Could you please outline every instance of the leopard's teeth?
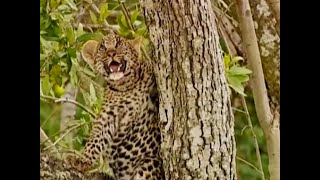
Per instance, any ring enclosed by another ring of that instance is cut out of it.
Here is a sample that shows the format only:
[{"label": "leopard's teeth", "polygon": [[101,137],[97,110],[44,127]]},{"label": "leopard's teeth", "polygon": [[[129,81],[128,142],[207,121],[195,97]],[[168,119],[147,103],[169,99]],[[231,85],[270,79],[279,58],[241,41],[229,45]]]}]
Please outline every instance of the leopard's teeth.
[{"label": "leopard's teeth", "polygon": [[122,64],[120,64],[118,68],[118,70],[119,72],[122,66]]}]

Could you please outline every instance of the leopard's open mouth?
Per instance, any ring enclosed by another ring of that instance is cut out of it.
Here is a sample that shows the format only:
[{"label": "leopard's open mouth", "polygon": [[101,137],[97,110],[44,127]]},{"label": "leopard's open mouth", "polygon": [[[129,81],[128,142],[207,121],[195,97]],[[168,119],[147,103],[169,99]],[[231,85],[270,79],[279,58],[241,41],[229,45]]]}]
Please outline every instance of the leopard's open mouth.
[{"label": "leopard's open mouth", "polygon": [[108,66],[111,73],[122,72],[124,72],[126,67],[126,62],[124,61],[118,62],[113,60],[113,61],[110,62]]},{"label": "leopard's open mouth", "polygon": [[109,77],[109,78],[113,80],[117,80],[121,79],[124,75],[124,72],[126,68],[126,61],[123,60],[119,62],[114,60],[110,61],[112,62],[109,62],[107,67],[110,72]]}]

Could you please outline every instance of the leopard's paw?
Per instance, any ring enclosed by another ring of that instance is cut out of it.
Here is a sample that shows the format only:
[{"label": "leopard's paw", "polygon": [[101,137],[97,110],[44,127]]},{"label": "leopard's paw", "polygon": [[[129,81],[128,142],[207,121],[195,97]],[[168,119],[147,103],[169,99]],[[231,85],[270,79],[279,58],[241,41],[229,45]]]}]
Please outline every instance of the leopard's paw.
[{"label": "leopard's paw", "polygon": [[90,170],[91,166],[92,166],[89,160],[85,159],[86,158],[79,157],[72,155],[71,155],[66,158],[67,163],[72,167],[81,172],[84,172]]}]

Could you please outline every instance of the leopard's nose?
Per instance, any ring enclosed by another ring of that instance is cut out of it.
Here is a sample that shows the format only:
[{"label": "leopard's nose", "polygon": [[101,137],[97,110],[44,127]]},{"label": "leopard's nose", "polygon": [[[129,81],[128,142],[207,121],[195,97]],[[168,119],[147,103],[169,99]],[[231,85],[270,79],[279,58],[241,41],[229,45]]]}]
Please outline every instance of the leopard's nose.
[{"label": "leopard's nose", "polygon": [[108,56],[110,57],[114,57],[116,55],[116,51],[114,50],[109,50],[107,53]]}]

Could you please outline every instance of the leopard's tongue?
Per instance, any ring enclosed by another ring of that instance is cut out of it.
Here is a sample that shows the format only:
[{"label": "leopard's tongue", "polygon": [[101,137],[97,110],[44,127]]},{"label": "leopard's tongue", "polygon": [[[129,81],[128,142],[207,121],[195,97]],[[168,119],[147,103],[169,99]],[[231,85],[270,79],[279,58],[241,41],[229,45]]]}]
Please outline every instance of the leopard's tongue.
[{"label": "leopard's tongue", "polygon": [[120,70],[121,63],[120,65],[120,63],[112,62],[109,66],[111,72],[119,72]]}]

